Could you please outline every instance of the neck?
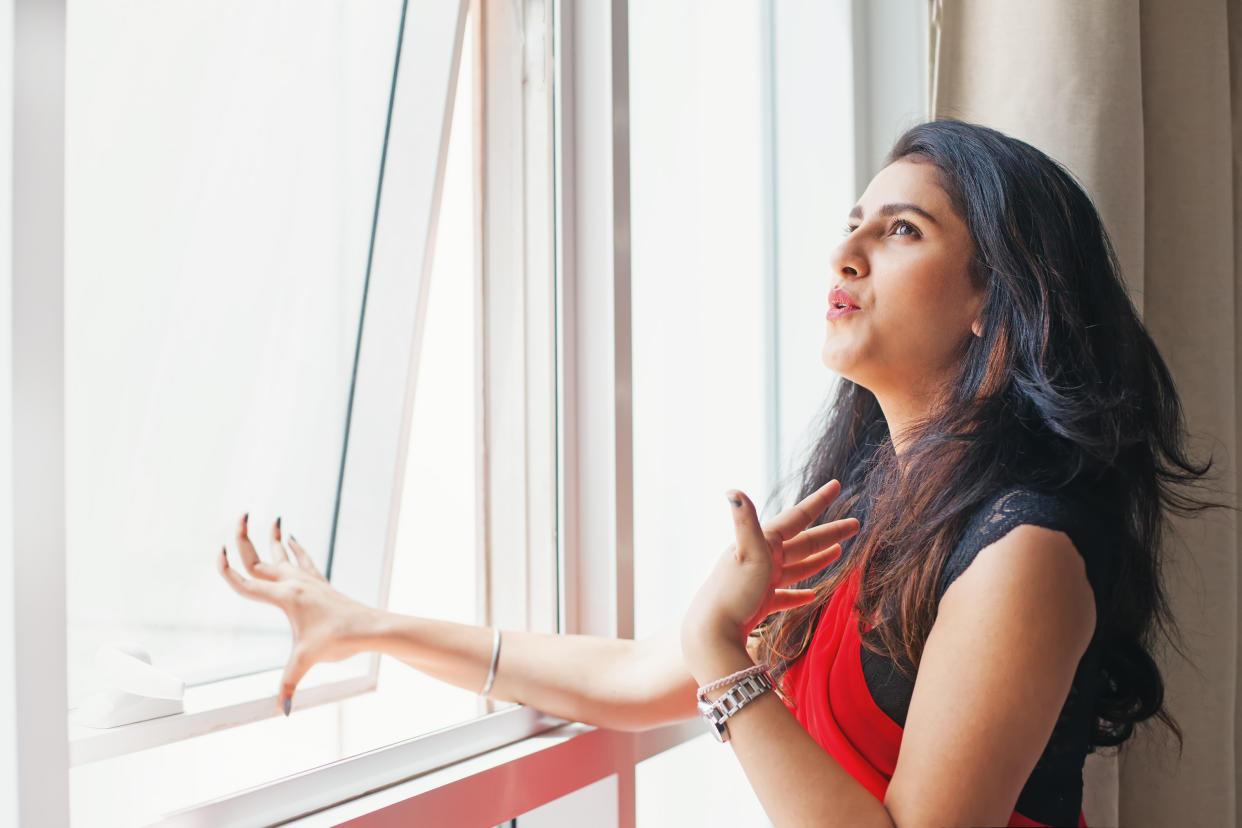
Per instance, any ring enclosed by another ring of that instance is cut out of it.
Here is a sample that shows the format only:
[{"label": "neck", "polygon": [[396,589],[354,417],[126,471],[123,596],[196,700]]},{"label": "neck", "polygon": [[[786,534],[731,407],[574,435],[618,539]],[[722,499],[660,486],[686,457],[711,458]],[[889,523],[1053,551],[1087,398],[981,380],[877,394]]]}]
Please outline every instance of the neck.
[{"label": "neck", "polygon": [[895,454],[900,458],[911,442],[911,431],[914,424],[928,415],[931,409],[931,395],[927,393],[907,393],[890,392],[886,393],[876,393],[876,398],[886,420]]}]

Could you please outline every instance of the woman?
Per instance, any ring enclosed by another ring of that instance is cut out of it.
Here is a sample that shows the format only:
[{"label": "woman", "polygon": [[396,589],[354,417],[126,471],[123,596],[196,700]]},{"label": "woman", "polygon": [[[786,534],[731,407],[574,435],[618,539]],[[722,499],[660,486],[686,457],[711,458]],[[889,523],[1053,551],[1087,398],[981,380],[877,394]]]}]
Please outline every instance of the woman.
[{"label": "woman", "polygon": [[1086,752],[1128,740],[1136,723],[1156,715],[1181,741],[1180,729],[1164,710],[1162,676],[1149,654],[1157,629],[1174,630],[1159,577],[1166,516],[1220,506],[1178,491],[1208,473],[1185,454],[1182,412],[1171,377],[1128,299],[1110,243],[1090,199],[1061,167],[1033,147],[988,128],[940,120],[909,129],[861,197],[831,261],[823,363],[843,380],[803,474],[801,501],[763,527],[745,494],[730,492],[736,539],[694,598],[679,631],[641,641],[505,631],[502,660],[490,629],[377,611],[333,591],[295,540],[287,557],[278,524],[271,531],[272,562],[260,562],[241,521],[237,539],[250,579],[231,570],[222,551],[218,569],[240,594],[280,606],[290,618],[296,643],[279,693],[286,712],[295,686],[311,665],[368,650],[385,652],[443,681],[570,719],[619,729],[639,729],[695,715],[697,688],[706,706],[744,681],[761,692],[720,725],[775,825],[1083,825],[1081,773]]}]

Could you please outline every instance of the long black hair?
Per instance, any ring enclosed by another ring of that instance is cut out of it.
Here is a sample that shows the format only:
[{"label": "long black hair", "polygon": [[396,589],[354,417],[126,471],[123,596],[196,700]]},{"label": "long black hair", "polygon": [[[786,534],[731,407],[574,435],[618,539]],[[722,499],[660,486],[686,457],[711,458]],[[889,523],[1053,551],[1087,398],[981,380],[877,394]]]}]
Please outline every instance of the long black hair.
[{"label": "long black hair", "polygon": [[805,649],[822,608],[853,569],[861,566],[863,577],[856,605],[860,618],[876,619],[883,650],[912,678],[936,615],[938,579],[971,514],[996,492],[1010,484],[1070,493],[1089,503],[1107,531],[1110,580],[1097,625],[1100,683],[1090,747],[1123,744],[1139,722],[1156,715],[1182,742],[1182,731],[1165,707],[1162,675],[1151,654],[1158,632],[1180,640],[1162,585],[1162,547],[1170,512],[1185,516],[1226,505],[1194,497],[1213,461],[1198,463],[1187,454],[1185,421],[1173,379],[1126,292],[1114,250],[1093,203],[1070,174],[1042,151],[992,129],[955,120],[938,120],[913,127],[899,138],[887,159],[931,164],[974,243],[971,277],[985,292],[981,336],[967,334],[962,341],[955,376],[927,416],[913,424],[899,465],[875,394],[843,378],[825,411],[822,434],[800,474],[800,499],[836,477],[843,491],[817,524],[852,515],[861,517],[862,527],[833,565],[799,585],[818,590],[814,603],[772,615],[759,629],[759,657],[777,679]]}]

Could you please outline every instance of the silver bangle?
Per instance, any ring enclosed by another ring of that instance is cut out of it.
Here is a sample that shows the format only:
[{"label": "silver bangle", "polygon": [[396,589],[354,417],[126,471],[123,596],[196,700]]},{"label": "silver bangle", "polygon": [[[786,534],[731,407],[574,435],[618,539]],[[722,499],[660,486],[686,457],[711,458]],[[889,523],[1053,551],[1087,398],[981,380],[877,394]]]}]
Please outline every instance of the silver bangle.
[{"label": "silver bangle", "polygon": [[495,674],[500,648],[500,631],[498,627],[494,627],[493,648],[490,667],[487,679],[480,695],[486,696],[491,689],[495,678]]}]

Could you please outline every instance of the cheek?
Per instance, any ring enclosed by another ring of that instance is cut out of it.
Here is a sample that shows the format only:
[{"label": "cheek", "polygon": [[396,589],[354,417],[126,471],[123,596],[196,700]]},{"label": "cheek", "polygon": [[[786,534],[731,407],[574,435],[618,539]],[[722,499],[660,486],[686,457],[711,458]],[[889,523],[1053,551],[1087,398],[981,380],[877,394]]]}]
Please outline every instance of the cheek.
[{"label": "cheek", "polygon": [[875,334],[883,341],[886,348],[910,354],[916,361],[920,355],[930,360],[938,360],[946,350],[955,348],[963,334],[968,333],[973,317],[971,313],[971,295],[955,284],[946,287],[947,280],[936,274],[910,280],[900,285],[895,285],[882,296],[877,296],[877,306],[873,321]]}]

